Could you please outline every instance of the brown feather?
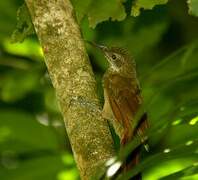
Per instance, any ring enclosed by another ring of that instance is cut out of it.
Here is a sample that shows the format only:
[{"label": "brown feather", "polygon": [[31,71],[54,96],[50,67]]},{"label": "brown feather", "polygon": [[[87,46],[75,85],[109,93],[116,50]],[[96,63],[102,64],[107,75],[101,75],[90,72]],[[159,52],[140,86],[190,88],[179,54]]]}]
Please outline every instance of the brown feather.
[{"label": "brown feather", "polygon": [[122,128],[121,132],[117,132],[121,139],[121,144],[123,145],[132,140],[134,133],[138,135],[141,139],[143,141],[145,140],[144,135],[145,129],[149,127],[148,126],[147,118],[140,120],[140,124],[138,125],[137,129],[133,129],[132,125],[134,121],[136,113],[137,113],[142,103],[142,98],[140,94],[140,90],[138,82],[134,79],[132,78],[124,77],[114,73],[115,74],[108,75],[111,77],[105,79],[104,83],[104,87],[107,94],[107,97],[109,101],[110,107],[112,110],[115,120],[118,124],[122,126]]}]

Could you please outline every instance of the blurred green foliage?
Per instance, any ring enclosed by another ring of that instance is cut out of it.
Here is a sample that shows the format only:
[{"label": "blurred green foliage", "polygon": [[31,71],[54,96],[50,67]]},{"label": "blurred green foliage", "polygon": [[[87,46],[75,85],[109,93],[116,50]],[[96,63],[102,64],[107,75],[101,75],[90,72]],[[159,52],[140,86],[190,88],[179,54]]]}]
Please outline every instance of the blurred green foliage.
[{"label": "blurred green foliage", "polygon": [[[142,151],[142,162],[124,177],[129,177],[141,171],[145,180],[166,179],[198,179],[197,171],[198,153],[197,145],[198,135],[198,57],[198,21],[197,17],[198,8],[196,0],[188,1],[188,7],[186,1],[177,0],[173,1],[159,0],[146,1],[142,0],[126,1],[119,1],[115,0],[107,1],[100,0],[96,1],[90,0],[72,0],[82,32],[83,38],[111,46],[122,46],[127,48],[136,60],[139,77],[145,102],[145,107],[149,115],[151,127],[148,133],[150,148],[149,152]],[[11,35],[16,26],[22,31],[14,31],[20,42],[27,33],[22,27],[29,27],[17,23],[16,11],[23,4],[22,0],[8,1],[0,1],[0,180],[29,180],[42,179],[73,180],[79,178],[63,122],[53,89],[44,63],[42,51],[35,36],[31,36],[22,43],[11,44]],[[103,100],[103,91],[101,85],[101,77],[107,67],[107,63],[102,55],[87,45],[88,51],[98,85],[98,93],[102,104]],[[129,148],[120,153],[122,158],[139,144],[138,140],[132,143]],[[138,17],[131,17],[129,14],[138,15],[141,8],[153,10],[142,11]],[[104,21],[110,19],[123,21]],[[123,174],[119,178],[124,179]],[[96,27],[95,30],[89,27]]]}]

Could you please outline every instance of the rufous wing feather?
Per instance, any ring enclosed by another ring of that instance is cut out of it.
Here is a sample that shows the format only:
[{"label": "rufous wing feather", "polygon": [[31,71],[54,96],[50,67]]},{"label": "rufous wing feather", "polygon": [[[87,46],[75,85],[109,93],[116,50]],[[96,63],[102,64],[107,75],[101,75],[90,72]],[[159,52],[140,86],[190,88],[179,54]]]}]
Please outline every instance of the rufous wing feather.
[{"label": "rufous wing feather", "polygon": [[124,144],[131,140],[134,134],[134,132],[138,132],[139,131],[143,132],[147,125],[147,119],[144,119],[144,120],[140,122],[145,125],[138,125],[138,128],[144,128],[140,130],[135,130],[132,125],[135,118],[135,116],[139,109],[142,103],[142,98],[140,94],[140,91],[138,83],[135,79],[123,77],[119,75],[117,75],[113,74],[111,78],[111,82],[106,82],[105,88],[111,108],[115,118],[115,121],[122,125],[123,129],[123,135],[121,139],[121,143]]}]

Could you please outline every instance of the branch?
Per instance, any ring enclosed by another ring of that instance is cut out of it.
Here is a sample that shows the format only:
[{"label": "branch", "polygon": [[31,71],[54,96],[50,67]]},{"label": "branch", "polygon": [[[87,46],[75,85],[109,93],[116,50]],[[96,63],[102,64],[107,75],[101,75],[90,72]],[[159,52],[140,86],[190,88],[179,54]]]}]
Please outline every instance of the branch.
[{"label": "branch", "polygon": [[53,85],[56,91],[57,96],[65,122],[67,131],[71,144],[76,162],[82,179],[90,179],[96,172],[98,168],[102,168],[105,161],[113,156],[114,154],[113,142],[111,136],[107,123],[101,116],[99,101],[96,94],[96,83],[94,77],[82,39],[78,24],[76,22],[72,5],[69,0],[25,0],[27,5],[38,37],[44,52],[45,60]]}]

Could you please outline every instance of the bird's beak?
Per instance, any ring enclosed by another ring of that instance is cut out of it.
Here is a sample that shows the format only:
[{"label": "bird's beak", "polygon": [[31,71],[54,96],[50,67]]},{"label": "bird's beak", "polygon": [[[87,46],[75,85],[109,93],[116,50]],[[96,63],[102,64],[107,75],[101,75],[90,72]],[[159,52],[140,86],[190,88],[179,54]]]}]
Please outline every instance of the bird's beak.
[{"label": "bird's beak", "polygon": [[96,44],[95,42],[90,42],[92,41],[84,40],[92,46],[98,49],[102,52],[109,63],[111,63],[113,62],[110,62],[110,58],[108,56],[108,52],[109,48],[105,46]]},{"label": "bird's beak", "polygon": [[103,52],[107,51],[109,49],[105,46],[96,44],[95,42],[90,42],[92,41],[85,40],[87,43],[94,47],[99,49]]}]

